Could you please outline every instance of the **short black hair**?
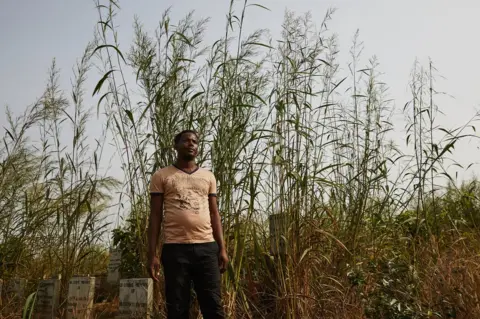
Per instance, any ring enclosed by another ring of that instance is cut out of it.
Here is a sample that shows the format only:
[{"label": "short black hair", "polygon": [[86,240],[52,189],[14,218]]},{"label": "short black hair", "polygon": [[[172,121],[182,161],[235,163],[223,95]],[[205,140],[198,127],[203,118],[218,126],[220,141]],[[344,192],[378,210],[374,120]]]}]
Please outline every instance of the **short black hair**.
[{"label": "short black hair", "polygon": [[176,146],[180,141],[183,135],[183,134],[190,133],[194,134],[198,139],[198,133],[196,131],[192,130],[183,130],[174,137],[174,142]]}]

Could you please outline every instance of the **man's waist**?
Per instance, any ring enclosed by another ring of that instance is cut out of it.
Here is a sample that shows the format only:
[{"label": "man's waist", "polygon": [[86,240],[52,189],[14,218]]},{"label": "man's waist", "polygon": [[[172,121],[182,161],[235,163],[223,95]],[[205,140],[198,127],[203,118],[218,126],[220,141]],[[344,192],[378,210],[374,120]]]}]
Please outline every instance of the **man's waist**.
[{"label": "man's waist", "polygon": [[191,242],[186,242],[176,241],[168,242],[164,242],[163,246],[183,248],[181,247],[189,247],[193,246],[197,247],[206,246],[204,247],[211,246],[217,246],[216,240],[210,239],[206,241],[202,241],[196,242],[197,241]]},{"label": "man's waist", "polygon": [[166,235],[163,244],[166,245],[198,245],[216,243],[214,239],[213,235],[209,235],[202,238],[181,237],[175,236],[170,236]]}]

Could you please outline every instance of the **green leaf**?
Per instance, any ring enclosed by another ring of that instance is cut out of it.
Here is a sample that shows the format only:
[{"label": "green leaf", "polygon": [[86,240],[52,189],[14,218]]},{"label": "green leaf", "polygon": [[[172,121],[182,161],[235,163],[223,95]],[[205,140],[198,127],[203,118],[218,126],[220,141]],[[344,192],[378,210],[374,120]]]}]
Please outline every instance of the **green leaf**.
[{"label": "green leaf", "polygon": [[273,49],[273,47],[269,45],[257,42],[247,42],[243,44],[246,45],[256,45],[264,47],[269,49]]},{"label": "green leaf", "polygon": [[206,92],[199,92],[195,93],[190,99],[190,103],[192,101],[199,96],[205,93]]},{"label": "green leaf", "polygon": [[62,112],[69,118],[73,125],[74,123],[75,125],[75,121],[74,120],[68,113],[65,109],[61,109]]},{"label": "green leaf", "polygon": [[332,67],[332,65],[330,63],[323,59],[316,59],[322,62],[330,67]]},{"label": "green leaf", "polygon": [[105,32],[105,31],[107,27],[113,31],[113,29],[109,23],[108,22],[100,21],[97,23],[102,25],[103,32]]},{"label": "green leaf", "polygon": [[346,76],[345,78],[344,78],[336,84],[335,85],[333,89],[332,88],[331,92],[335,91],[335,89],[341,85],[347,78]]},{"label": "green leaf", "polygon": [[99,100],[97,104],[97,118],[99,115],[100,104],[104,98],[106,98],[107,95],[112,93],[113,92],[108,92],[103,95],[102,96]]},{"label": "green leaf", "polygon": [[446,172],[442,172],[441,175],[445,175],[452,183],[455,183],[454,179]]},{"label": "green leaf", "polygon": [[97,84],[93,92],[92,96],[93,96],[100,91],[102,86],[104,82],[109,76],[111,73],[115,71],[116,70],[111,70],[104,74],[104,75]]},{"label": "green leaf", "polygon": [[105,45],[101,45],[95,48],[96,49],[92,52],[91,57],[99,50],[103,49],[104,48],[111,48],[115,50],[120,56],[124,62],[125,64],[126,62],[126,61],[121,52],[116,46],[108,44],[103,44]]},{"label": "green leaf", "polygon": [[125,112],[132,123],[133,126],[134,124],[134,120],[132,112],[130,110],[124,109]]},{"label": "green leaf", "polygon": [[344,244],[336,237],[332,234],[328,232],[323,230],[324,229],[319,229],[314,231],[323,234],[332,239],[336,242],[337,242],[339,246],[340,246],[347,252],[351,255],[353,255],[352,254]]},{"label": "green leaf", "polygon": [[120,9],[120,7],[115,0],[109,0],[109,2],[119,9]]},{"label": "green leaf", "polygon": [[6,133],[9,135],[13,142],[14,140],[15,142],[15,139],[11,133],[8,129],[5,129]]},{"label": "green leaf", "polygon": [[443,128],[439,128],[439,130],[444,132],[448,135],[452,135],[452,133]]},{"label": "green leaf", "polygon": [[452,148],[454,148],[454,146],[455,142],[452,142],[447,145],[446,146],[438,156],[437,158],[440,158],[442,156],[448,151]]},{"label": "green leaf", "polygon": [[193,46],[190,40],[183,34],[179,32],[175,31],[175,34],[179,36],[180,36],[180,37],[187,45],[192,46]]},{"label": "green leaf", "polygon": [[250,4],[246,7],[251,6],[253,6],[261,8],[267,10],[267,11],[271,11],[270,9],[262,5],[258,4],[254,3],[256,4]]},{"label": "green leaf", "polygon": [[245,94],[251,95],[255,97],[259,100],[265,105],[267,105],[265,101],[259,96],[255,93],[251,92],[246,91],[248,92],[245,92]]},{"label": "green leaf", "polygon": [[180,58],[178,59],[177,60],[177,61],[186,62],[195,63],[195,60],[184,58]]},{"label": "green leaf", "polygon": [[22,319],[29,319],[33,318],[35,302],[36,302],[36,297],[37,293],[36,292],[32,292],[27,298],[23,308],[22,315]]},{"label": "green leaf", "polygon": [[122,137],[120,138],[124,139],[124,135],[122,130],[117,119],[115,115],[114,114],[113,118],[115,125],[118,131],[118,134]]},{"label": "green leaf", "polygon": [[302,254],[299,260],[299,265],[302,261],[306,256],[306,255],[314,248],[310,247],[306,249]]},{"label": "green leaf", "polygon": [[98,163],[97,152],[94,152],[94,159],[95,169],[98,170]]}]

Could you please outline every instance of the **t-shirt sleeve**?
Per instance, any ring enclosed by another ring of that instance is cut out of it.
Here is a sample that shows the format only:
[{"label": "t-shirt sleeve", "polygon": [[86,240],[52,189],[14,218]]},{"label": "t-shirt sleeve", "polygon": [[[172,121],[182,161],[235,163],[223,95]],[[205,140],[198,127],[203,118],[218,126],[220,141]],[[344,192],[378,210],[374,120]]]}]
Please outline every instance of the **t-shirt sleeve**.
[{"label": "t-shirt sleeve", "polygon": [[163,194],[164,192],[164,187],[163,178],[160,172],[157,171],[152,175],[150,185],[150,193],[153,194]]},{"label": "t-shirt sleeve", "polygon": [[212,173],[211,176],[210,181],[209,196],[216,196],[217,192],[217,185],[215,176]]}]

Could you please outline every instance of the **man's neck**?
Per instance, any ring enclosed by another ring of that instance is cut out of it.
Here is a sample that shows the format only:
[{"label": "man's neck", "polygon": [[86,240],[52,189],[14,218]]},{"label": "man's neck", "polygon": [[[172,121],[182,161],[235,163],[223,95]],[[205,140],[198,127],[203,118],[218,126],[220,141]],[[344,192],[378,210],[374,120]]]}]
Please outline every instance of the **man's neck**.
[{"label": "man's neck", "polygon": [[185,170],[192,170],[196,168],[197,166],[197,165],[194,159],[192,160],[187,160],[179,158],[177,158],[175,165],[179,168]]}]

